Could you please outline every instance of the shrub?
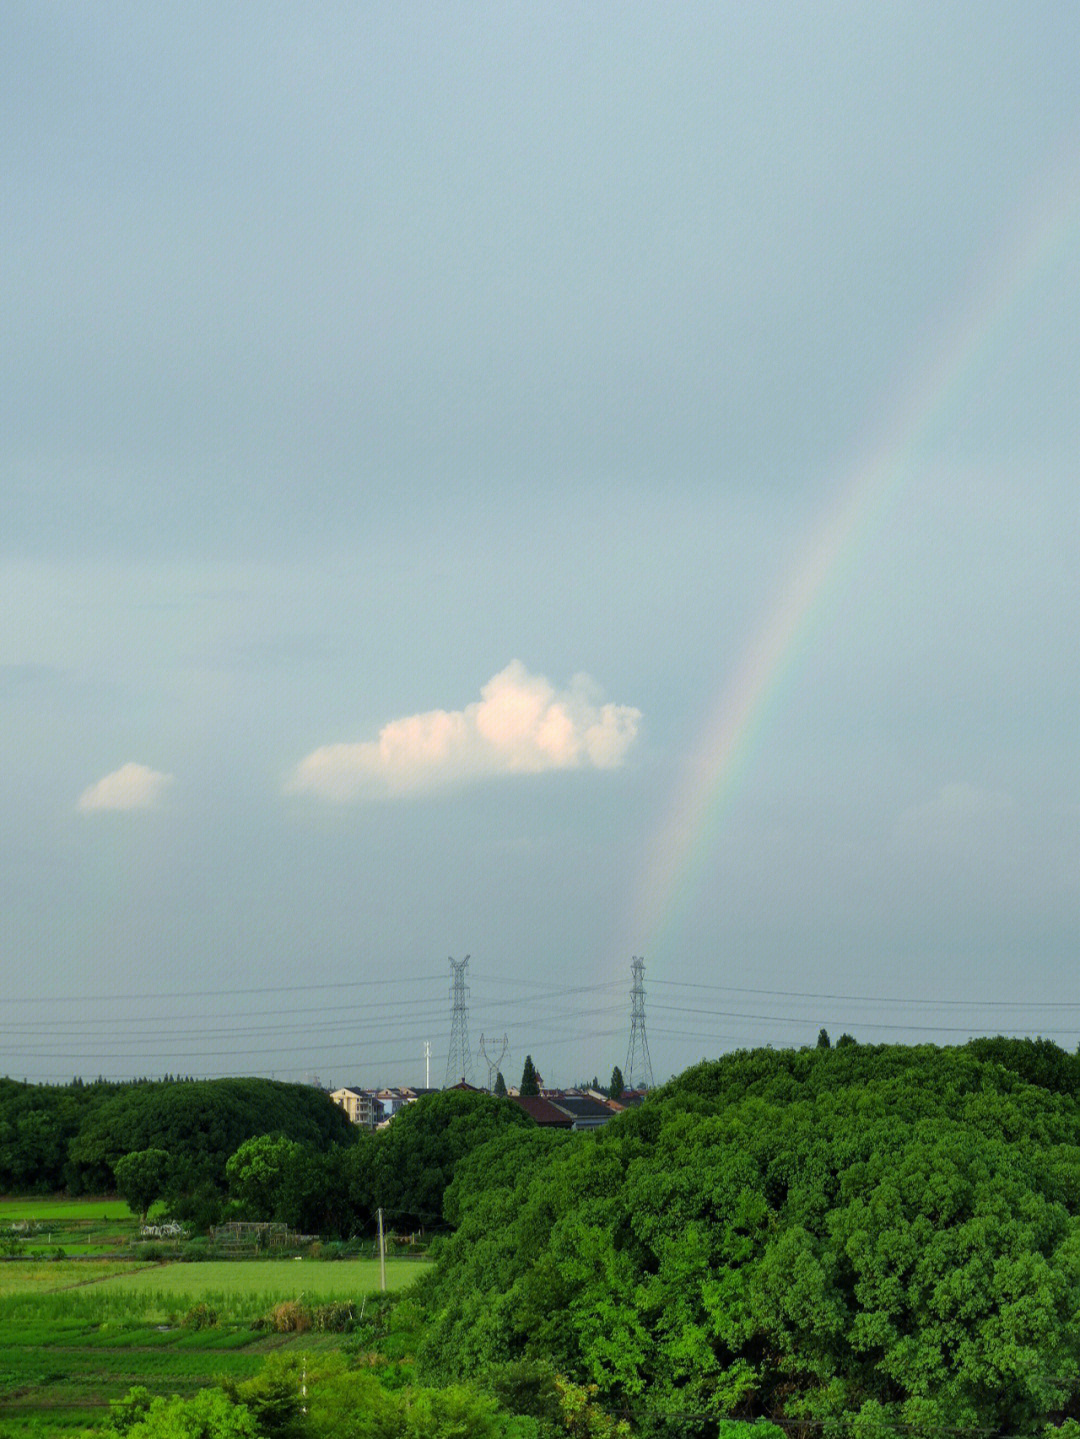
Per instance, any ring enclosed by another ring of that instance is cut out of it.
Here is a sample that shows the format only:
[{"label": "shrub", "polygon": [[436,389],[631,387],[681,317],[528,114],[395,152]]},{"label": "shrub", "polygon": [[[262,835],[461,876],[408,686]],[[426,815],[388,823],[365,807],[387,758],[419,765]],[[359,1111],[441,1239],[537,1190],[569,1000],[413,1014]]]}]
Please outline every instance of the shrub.
[{"label": "shrub", "polygon": [[182,1327],[195,1330],[216,1327],[219,1321],[218,1311],[211,1306],[204,1302],[200,1301],[193,1306],[183,1317],[181,1321]]},{"label": "shrub", "polygon": [[290,1300],[279,1303],[265,1317],[266,1326],[276,1332],[304,1332],[312,1328],[312,1312],[307,1306],[297,1301]]}]

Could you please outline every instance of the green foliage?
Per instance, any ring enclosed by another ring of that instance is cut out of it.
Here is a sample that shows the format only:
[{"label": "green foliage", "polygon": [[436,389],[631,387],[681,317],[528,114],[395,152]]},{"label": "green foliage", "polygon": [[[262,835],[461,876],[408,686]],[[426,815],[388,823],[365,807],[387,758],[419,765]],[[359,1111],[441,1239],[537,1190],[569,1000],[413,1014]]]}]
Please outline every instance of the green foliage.
[{"label": "green foliage", "polygon": [[613,1069],[609,1086],[608,1093],[610,1098],[617,1101],[623,1094],[625,1087],[622,1071],[617,1064]]},{"label": "green foliage", "polygon": [[453,1180],[444,1192],[443,1211],[448,1224],[458,1226],[466,1209],[483,1196],[499,1191],[512,1190],[524,1174],[546,1159],[553,1148],[576,1139],[570,1132],[544,1128],[531,1124],[501,1132],[460,1157],[455,1166]]},{"label": "green foliage", "polygon": [[254,1220],[275,1220],[282,1181],[290,1163],[302,1148],[298,1143],[281,1135],[260,1134],[245,1141],[227,1160],[225,1170],[229,1195],[240,1202],[247,1217]]},{"label": "green foliage", "polygon": [[98,1194],[115,1190],[115,1163],[135,1151],[162,1150],[169,1154],[171,1194],[182,1200],[197,1195],[192,1207],[205,1217],[224,1191],[224,1163],[243,1141],[255,1135],[274,1131],[323,1152],[333,1143],[351,1146],[356,1134],[343,1113],[324,1093],[311,1087],[260,1079],[76,1084],[64,1086],[32,1085],[0,1078],[0,1192]]},{"label": "green foliage", "polygon": [[587,1392],[606,1413],[628,1411],[647,1429],[684,1426],[687,1415],[708,1435],[764,1413],[789,1426],[852,1426],[865,1439],[952,1429],[1036,1435],[1049,1420],[1080,1417],[1080,1118],[1074,1057],[1041,1042],[983,1041],[955,1050],[841,1045],[794,1051],[753,1051],[697,1066],[597,1132],[558,1143],[522,1132],[498,1136],[460,1161],[444,1202],[457,1232],[446,1241],[426,1293],[432,1316],[419,1354],[423,1377],[448,1383],[485,1375],[507,1399],[517,1365],[540,1363]]},{"label": "green foliage", "polygon": [[302,1433],[302,1377],[293,1358],[273,1355],[254,1378],[242,1381],[226,1381],[223,1387],[233,1403],[245,1405],[256,1421],[258,1431],[268,1439],[289,1439]]},{"label": "green foliage", "polygon": [[256,1378],[227,1386],[229,1401],[240,1404],[257,1419],[260,1433],[285,1439],[429,1439],[530,1439],[535,1433],[501,1410],[496,1399],[476,1387],[458,1384],[439,1389],[386,1387],[372,1371],[350,1368],[341,1354],[274,1355]]},{"label": "green foliage", "polygon": [[121,1435],[127,1434],[133,1425],[144,1419],[150,1407],[153,1396],[145,1387],[135,1386],[122,1399],[112,1401],[110,1405],[110,1420],[109,1427],[111,1431]]},{"label": "green foliage", "polygon": [[531,1119],[519,1108],[484,1092],[453,1089],[425,1096],[404,1108],[375,1140],[375,1192],[390,1224],[398,1228],[438,1224],[442,1222],[444,1192],[462,1158],[497,1134],[510,1130],[535,1128]]},{"label": "green foliage", "polygon": [[534,1097],[539,1095],[539,1080],[531,1056],[527,1054],[523,1070],[522,1077],[519,1089],[519,1095],[527,1097]]},{"label": "green foliage", "polygon": [[[189,1399],[178,1397],[153,1399],[138,1418],[123,1428],[115,1427],[117,1417],[121,1423],[127,1423],[127,1413],[114,1417],[114,1433],[126,1435],[130,1439],[260,1439],[260,1430],[254,1417],[245,1405],[235,1403],[220,1389],[204,1389]],[[137,1395],[135,1406],[142,1403],[142,1392],[134,1391]]]},{"label": "green foliage", "polygon": [[225,1163],[246,1139],[272,1132],[324,1151],[333,1141],[350,1143],[353,1131],[342,1111],[315,1088],[260,1079],[237,1079],[125,1085],[105,1096],[90,1113],[69,1146],[69,1163],[83,1188],[111,1189],[117,1159],[135,1150],[158,1148],[168,1151],[173,1160],[169,1199],[177,1215],[204,1221],[214,1201],[218,1206],[225,1189]]},{"label": "green foliage", "polygon": [[493,1091],[496,1096],[502,1098],[507,1096],[507,1086],[501,1070],[497,1072]]},{"label": "green foliage", "polygon": [[163,1195],[166,1189],[171,1166],[170,1155],[163,1149],[152,1148],[144,1150],[136,1150],[120,1157],[113,1165],[117,1192],[141,1217],[145,1224],[148,1211],[153,1203]]},{"label": "green foliage", "polygon": [[283,1222],[297,1232],[347,1237],[365,1228],[372,1219],[376,1137],[361,1133],[357,1143],[348,1146],[332,1145],[326,1152],[291,1140],[282,1135],[258,1135],[244,1142],[226,1162],[225,1171],[236,1218]]}]

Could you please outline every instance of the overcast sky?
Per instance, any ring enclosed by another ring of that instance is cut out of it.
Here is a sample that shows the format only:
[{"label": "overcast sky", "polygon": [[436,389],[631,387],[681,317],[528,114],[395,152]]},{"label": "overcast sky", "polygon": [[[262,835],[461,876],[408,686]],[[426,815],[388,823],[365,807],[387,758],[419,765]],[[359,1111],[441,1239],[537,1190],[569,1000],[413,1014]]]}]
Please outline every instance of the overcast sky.
[{"label": "overcast sky", "polygon": [[549,1083],[606,1076],[628,1056],[631,956],[645,957],[648,1039],[656,1079],[737,1045],[813,1043],[820,1025],[864,1039],[956,1040],[998,1030],[1080,1041],[1080,766],[1079,762],[1080,10],[1072,3],[507,4],[12,4],[0,16],[0,1070],[18,1078],[254,1073],[366,1085],[396,1083],[443,1082],[450,1034],[449,959],[471,954],[469,1030],[516,1081],[527,1051]]}]

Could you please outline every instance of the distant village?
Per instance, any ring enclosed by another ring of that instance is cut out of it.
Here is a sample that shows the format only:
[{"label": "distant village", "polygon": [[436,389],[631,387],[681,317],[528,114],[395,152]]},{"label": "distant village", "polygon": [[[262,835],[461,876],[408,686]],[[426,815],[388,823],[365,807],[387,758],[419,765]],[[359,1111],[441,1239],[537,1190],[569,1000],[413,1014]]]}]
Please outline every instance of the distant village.
[{"label": "distant village", "polygon": [[[576,1131],[598,1128],[619,1112],[641,1103],[645,1091],[624,1089],[615,1100],[597,1088],[550,1089],[541,1085],[539,1095],[522,1095],[517,1088],[507,1088],[505,1100],[522,1108],[539,1126]],[[352,1123],[373,1130],[385,1128],[402,1108],[428,1094],[438,1092],[435,1088],[405,1087],[378,1089],[345,1087],[331,1091],[330,1098],[343,1109]],[[476,1092],[480,1088],[462,1080],[449,1088]]]}]

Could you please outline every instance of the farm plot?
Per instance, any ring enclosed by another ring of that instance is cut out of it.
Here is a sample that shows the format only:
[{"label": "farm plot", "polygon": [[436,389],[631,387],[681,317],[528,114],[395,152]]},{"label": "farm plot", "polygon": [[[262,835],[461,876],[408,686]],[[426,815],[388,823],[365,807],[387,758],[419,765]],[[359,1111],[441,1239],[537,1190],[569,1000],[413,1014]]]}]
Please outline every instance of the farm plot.
[{"label": "farm plot", "polygon": [[[313,1305],[352,1301],[358,1308],[378,1284],[378,1264],[371,1261],[232,1261],[142,1266],[102,1261],[54,1261],[0,1266],[0,1436],[76,1433],[99,1421],[106,1404],[138,1383],[157,1393],[191,1393],[227,1373],[241,1379],[257,1371],[268,1351],[295,1344],[310,1349],[340,1344],[341,1335],[279,1332],[253,1326],[277,1305],[290,1301]],[[402,1288],[427,1267],[423,1261],[398,1260],[387,1263],[387,1287]],[[199,1305],[217,1321],[204,1327],[191,1327],[190,1316]],[[93,1266],[94,1282],[72,1284],[72,1273],[84,1273]],[[18,1273],[18,1286],[4,1282]]]},{"label": "farm plot", "polygon": [[53,1253],[61,1249],[67,1254],[104,1254],[130,1246],[139,1239],[141,1227],[139,1219],[124,1201],[117,1198],[81,1199],[22,1197],[0,1199],[0,1240],[4,1241],[6,1251],[12,1254],[34,1255]]},{"label": "farm plot", "polygon": [[[321,1301],[355,1299],[379,1289],[379,1262],[359,1259],[328,1262],[304,1259],[300,1260],[230,1260],[148,1266],[117,1273],[102,1280],[102,1288],[138,1296],[159,1291],[186,1298],[189,1303],[221,1299],[231,1312],[251,1308],[250,1300],[276,1302],[303,1296]],[[386,1261],[387,1290],[395,1290],[411,1285],[428,1266],[425,1260],[397,1259]]]}]

